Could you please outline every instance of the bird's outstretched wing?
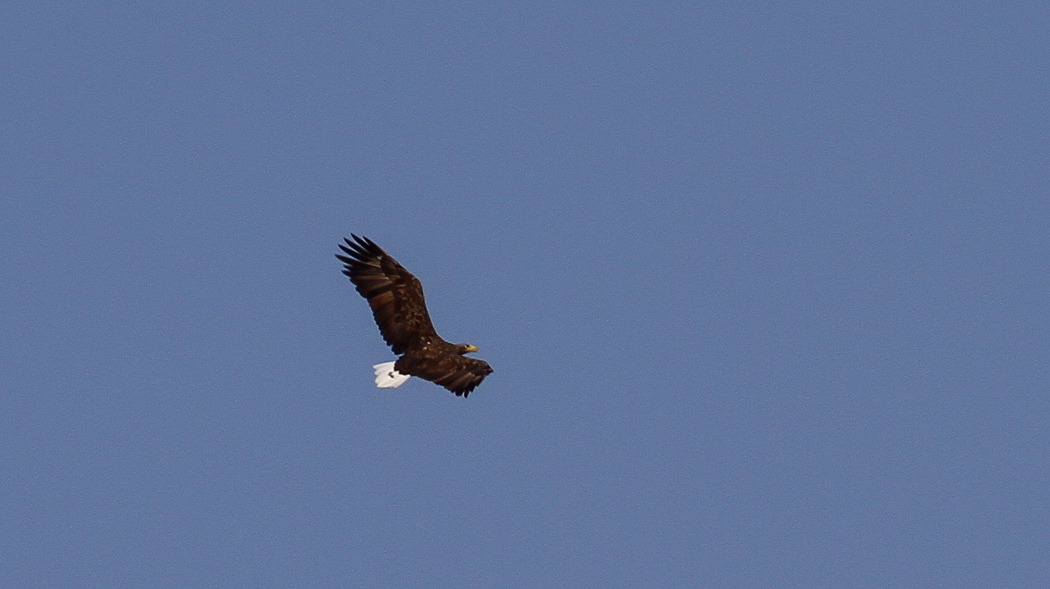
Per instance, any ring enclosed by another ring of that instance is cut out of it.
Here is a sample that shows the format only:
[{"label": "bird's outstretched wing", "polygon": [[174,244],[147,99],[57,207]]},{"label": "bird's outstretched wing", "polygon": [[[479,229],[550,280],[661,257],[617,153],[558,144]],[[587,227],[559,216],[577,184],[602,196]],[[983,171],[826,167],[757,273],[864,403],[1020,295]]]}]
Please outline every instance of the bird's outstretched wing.
[{"label": "bird's outstretched wing", "polygon": [[453,353],[442,353],[438,354],[419,356],[409,354],[399,360],[395,366],[398,372],[415,376],[435,383],[444,387],[459,396],[466,396],[478,386],[487,375],[494,371],[487,362],[477,359]]},{"label": "bird's outstretched wing", "polygon": [[382,336],[395,354],[400,355],[422,340],[438,337],[428,314],[420,281],[393,258],[368,238],[352,235],[353,240],[343,238],[346,245],[339,244],[340,249],[347,255],[335,255],[344,265],[343,273],[348,276],[360,294],[367,299]]}]

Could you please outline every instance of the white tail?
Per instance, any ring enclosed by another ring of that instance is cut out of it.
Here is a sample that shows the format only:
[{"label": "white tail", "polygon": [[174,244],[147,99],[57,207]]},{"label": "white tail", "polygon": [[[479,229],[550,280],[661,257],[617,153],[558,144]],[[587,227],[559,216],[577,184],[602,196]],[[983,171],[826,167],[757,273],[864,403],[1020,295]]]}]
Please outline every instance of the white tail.
[{"label": "white tail", "polygon": [[375,383],[378,388],[394,388],[398,387],[410,378],[410,375],[404,375],[397,372],[394,368],[395,362],[391,361],[374,365]]}]

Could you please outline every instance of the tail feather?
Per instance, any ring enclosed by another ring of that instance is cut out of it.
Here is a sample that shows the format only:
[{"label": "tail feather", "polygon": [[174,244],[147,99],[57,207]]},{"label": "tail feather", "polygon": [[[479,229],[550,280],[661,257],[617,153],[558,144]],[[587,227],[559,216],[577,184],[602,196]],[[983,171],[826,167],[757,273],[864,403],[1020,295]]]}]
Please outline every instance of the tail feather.
[{"label": "tail feather", "polygon": [[398,387],[410,378],[410,375],[404,375],[397,372],[394,368],[395,362],[390,360],[390,362],[380,363],[373,366],[375,375],[375,383],[378,388],[394,388]]}]

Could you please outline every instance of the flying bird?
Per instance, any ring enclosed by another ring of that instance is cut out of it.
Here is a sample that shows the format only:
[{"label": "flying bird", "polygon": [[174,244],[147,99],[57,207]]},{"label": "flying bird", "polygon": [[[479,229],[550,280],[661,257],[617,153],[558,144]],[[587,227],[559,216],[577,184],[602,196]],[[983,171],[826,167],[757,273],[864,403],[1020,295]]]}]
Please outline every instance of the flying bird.
[{"label": "flying bird", "polygon": [[399,358],[395,361],[381,363],[373,365],[376,386],[380,388],[396,388],[414,375],[444,387],[459,396],[467,397],[493,369],[484,361],[464,355],[478,350],[476,346],[469,344],[451,344],[438,336],[427,311],[420,281],[371,240],[351,234],[353,240],[344,238],[345,244],[338,244],[345,255],[335,254],[344,265],[343,273],[350,278],[358,293],[367,299],[382,337]]}]

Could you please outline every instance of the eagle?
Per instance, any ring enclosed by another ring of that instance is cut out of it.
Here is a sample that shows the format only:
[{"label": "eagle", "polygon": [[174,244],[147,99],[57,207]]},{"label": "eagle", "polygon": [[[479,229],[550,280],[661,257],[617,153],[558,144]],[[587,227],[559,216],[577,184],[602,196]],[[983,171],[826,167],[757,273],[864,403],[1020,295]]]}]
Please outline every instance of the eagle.
[{"label": "eagle", "polygon": [[400,356],[397,360],[373,365],[377,388],[396,388],[413,376],[441,385],[458,396],[467,397],[493,370],[486,361],[465,356],[479,349],[472,344],[451,344],[438,336],[428,314],[420,281],[370,239],[351,234],[352,239],[344,238],[345,244],[338,244],[344,255],[336,254],[337,259],[344,264],[343,272],[369,304],[382,337],[396,355]]}]

